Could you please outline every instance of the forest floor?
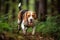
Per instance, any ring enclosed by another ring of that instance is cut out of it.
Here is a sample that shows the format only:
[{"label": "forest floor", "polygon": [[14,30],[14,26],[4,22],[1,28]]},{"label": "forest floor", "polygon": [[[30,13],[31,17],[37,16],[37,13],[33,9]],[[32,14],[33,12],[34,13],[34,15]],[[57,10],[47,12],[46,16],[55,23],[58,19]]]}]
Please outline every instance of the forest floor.
[{"label": "forest floor", "polygon": [[0,33],[0,40],[54,40],[54,38],[53,37],[45,36],[45,37],[40,34],[41,33],[36,32],[36,34],[35,35],[31,35],[31,33],[27,33],[26,35],[22,35],[24,34],[22,33],[19,34],[15,33],[3,32],[4,33]]}]

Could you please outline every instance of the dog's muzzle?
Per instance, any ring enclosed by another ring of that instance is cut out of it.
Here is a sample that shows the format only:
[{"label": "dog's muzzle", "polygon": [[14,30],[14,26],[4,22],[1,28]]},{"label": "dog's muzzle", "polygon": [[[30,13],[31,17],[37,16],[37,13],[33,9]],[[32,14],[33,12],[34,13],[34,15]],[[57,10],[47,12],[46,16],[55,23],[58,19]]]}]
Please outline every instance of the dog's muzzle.
[{"label": "dog's muzzle", "polygon": [[30,23],[33,23],[33,19],[30,19]]},{"label": "dog's muzzle", "polygon": [[30,26],[34,26],[34,22],[33,19],[30,19],[30,22],[28,22],[29,27]]}]

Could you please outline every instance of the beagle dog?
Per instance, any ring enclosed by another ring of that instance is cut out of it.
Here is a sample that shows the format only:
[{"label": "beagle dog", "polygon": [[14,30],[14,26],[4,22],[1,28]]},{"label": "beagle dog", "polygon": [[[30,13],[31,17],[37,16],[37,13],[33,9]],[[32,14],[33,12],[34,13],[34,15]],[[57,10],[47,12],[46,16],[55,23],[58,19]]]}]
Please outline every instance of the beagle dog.
[{"label": "beagle dog", "polygon": [[36,34],[35,33],[35,29],[36,27],[35,26],[36,14],[35,12],[27,10],[21,10],[20,12],[19,10],[18,17],[18,33],[20,31],[20,27],[25,35],[26,34],[27,28],[32,27],[33,31],[32,29],[32,35]]}]

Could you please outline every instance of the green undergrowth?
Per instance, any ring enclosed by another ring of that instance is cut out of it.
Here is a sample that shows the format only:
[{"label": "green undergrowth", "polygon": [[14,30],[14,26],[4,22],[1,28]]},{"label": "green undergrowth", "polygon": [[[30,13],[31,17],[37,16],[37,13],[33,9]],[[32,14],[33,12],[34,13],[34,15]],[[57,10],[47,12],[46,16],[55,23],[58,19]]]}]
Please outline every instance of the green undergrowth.
[{"label": "green undergrowth", "polygon": [[[36,32],[42,33],[46,35],[47,34],[55,36],[56,35],[57,35],[59,39],[60,35],[60,21],[59,23],[60,19],[60,16],[48,16],[45,22],[39,22],[39,20],[36,24]],[[0,21],[0,32],[5,31],[13,32],[15,30],[16,32],[17,28],[17,21],[11,22],[12,23],[3,22],[4,20],[2,22],[2,18]],[[28,32],[32,32],[32,28],[30,28],[29,27]]]}]

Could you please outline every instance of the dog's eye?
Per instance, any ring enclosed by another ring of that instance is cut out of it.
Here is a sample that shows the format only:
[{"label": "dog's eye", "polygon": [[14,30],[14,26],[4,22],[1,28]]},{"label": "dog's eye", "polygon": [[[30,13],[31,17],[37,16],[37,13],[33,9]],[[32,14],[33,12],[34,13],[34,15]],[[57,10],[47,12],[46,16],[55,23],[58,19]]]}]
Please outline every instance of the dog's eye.
[{"label": "dog's eye", "polygon": [[30,17],[30,15],[27,16]]},{"label": "dog's eye", "polygon": [[35,15],[32,15],[33,18]]}]

